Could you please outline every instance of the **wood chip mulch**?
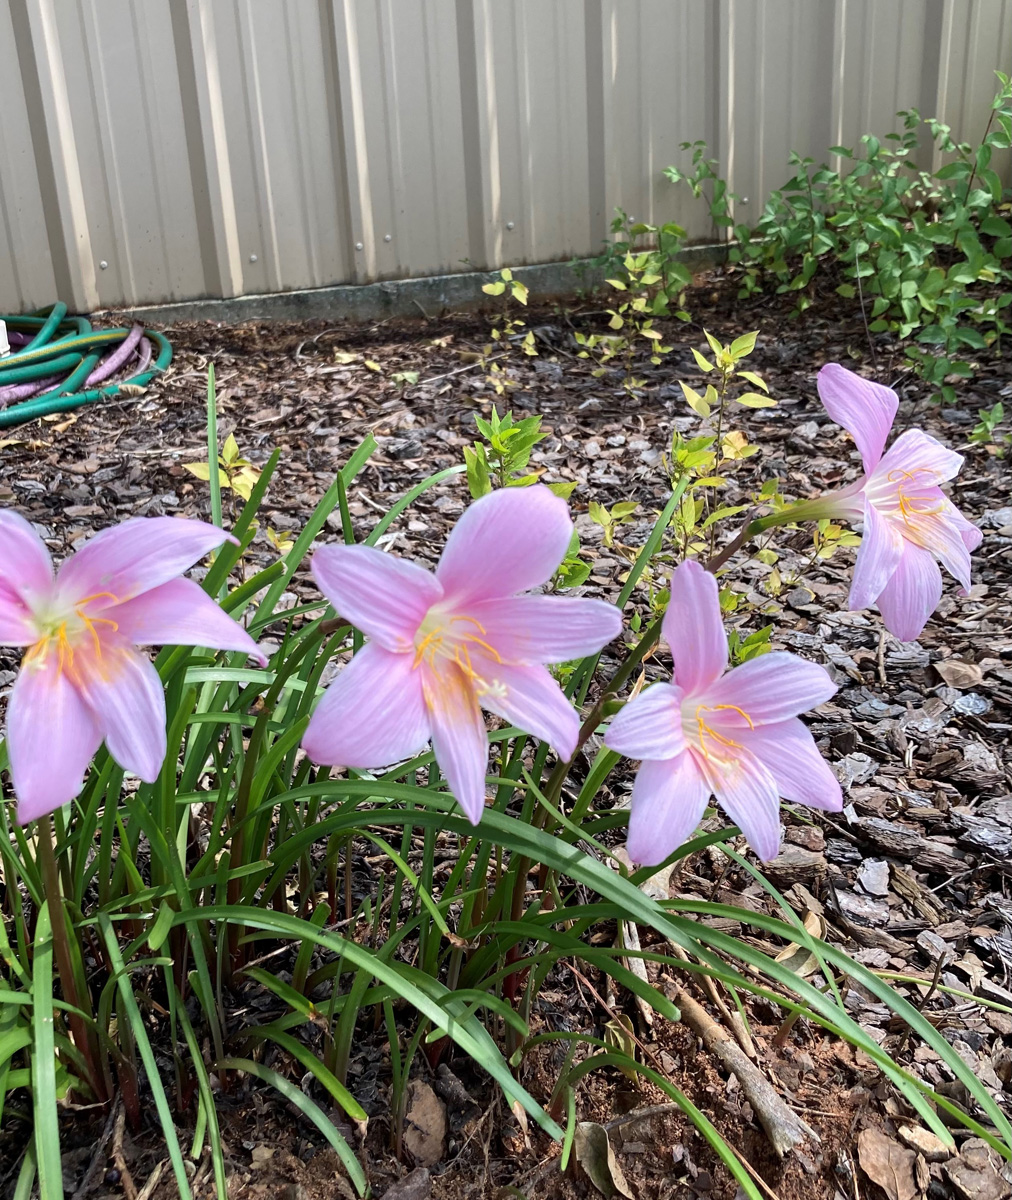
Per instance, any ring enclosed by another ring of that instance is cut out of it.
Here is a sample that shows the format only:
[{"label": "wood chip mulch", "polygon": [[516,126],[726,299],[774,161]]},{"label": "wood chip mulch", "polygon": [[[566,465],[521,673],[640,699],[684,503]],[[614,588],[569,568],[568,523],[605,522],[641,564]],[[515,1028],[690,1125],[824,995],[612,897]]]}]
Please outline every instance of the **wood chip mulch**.
[{"label": "wood chip mulch", "polygon": [[[809,722],[847,795],[844,814],[786,813],[784,850],[766,873],[798,912],[824,921],[828,935],[870,968],[916,978],[896,985],[924,1010],[1001,1105],[1012,1100],[1012,592],[1012,472],[1009,461],[967,441],[979,408],[1012,403],[1012,369],[998,355],[983,356],[974,380],[960,383],[960,406],[939,409],[886,335],[875,341],[875,378],[896,388],[901,400],[895,431],[919,425],[967,456],[952,498],[985,532],[968,597],[949,579],[942,603],[919,642],[903,644],[883,633],[877,614],[844,609],[854,551],[812,563],[810,534],[776,530],[777,568],[790,581],[775,598],[766,590],[772,568],[739,554],[726,578],[743,596],[732,622],[746,632],[773,623],[773,644],[827,665],[840,690]],[[266,531],[298,531],[353,449],[371,432],[379,447],[349,492],[356,536],[363,537],[389,505],[423,477],[456,463],[494,399],[476,356],[488,339],[490,314],[371,324],[184,324],[172,330],[174,366],[141,398],[14,430],[0,442],[0,502],[32,519],[58,558],[90,534],[128,516],[170,513],[207,517],[207,490],[181,464],[205,459],[206,365],[217,368],[221,436],[233,431],[241,452],[257,464],[281,446],[283,458],[264,508],[250,564],[265,565],[276,557]],[[695,321],[665,330],[675,349],[658,367],[637,367],[648,387],[628,397],[618,376],[593,378],[572,333],[605,329],[599,301],[533,309],[525,317],[537,335],[538,358],[512,353],[508,371],[519,383],[506,400],[516,414],[542,413],[550,433],[532,459],[548,480],[579,480],[571,502],[591,572],[585,593],[612,597],[667,494],[663,457],[674,427],[690,434],[700,424],[686,407],[676,380],[700,381],[689,347],[705,350],[703,326],[723,340],[760,329],[750,366],[767,380],[779,407],[735,415],[761,449],[741,478],[781,477],[783,492],[799,497],[848,482],[861,472],[853,441],[828,420],[817,399],[814,376],[831,359],[871,372],[869,344],[859,312],[841,312],[838,297],[822,295],[800,321],[776,297],[738,302],[732,284],[716,275],[698,280],[688,302]],[[1012,1191],[981,1147],[959,1132],[960,1157],[936,1154],[870,1060],[800,1021],[783,1040],[778,1010],[755,1003],[748,1011],[761,1066],[782,1095],[823,1138],[782,1163],[773,1159],[735,1082],[703,1058],[684,1027],[644,1030],[674,1080],[750,1159],[780,1200],[870,1196],[914,1196],[1005,1197]],[[511,1127],[488,1086],[455,1057],[444,1065],[457,1084],[435,1088],[450,1117],[446,1150],[425,1177],[390,1159],[387,1131],[366,1143],[375,1194],[447,1198],[511,1194],[568,1197],[596,1194],[589,1181],[538,1168],[556,1152],[544,1139]],[[333,1164],[272,1093],[259,1093],[224,1122],[237,1195],[322,1197],[340,1194]],[[669,1113],[615,1127],[612,1144],[634,1195],[646,1197],[735,1196],[730,1177],[683,1118]],[[427,491],[382,539],[385,547],[432,562],[469,497],[461,476]],[[846,1005],[876,1041],[958,1105],[967,1097],[935,1053],[905,1039],[883,1004],[852,983]],[[772,910],[763,890],[712,847],[671,877],[671,894]],[[599,1033],[607,1015],[564,970],[537,999],[538,1020]],[[628,1109],[665,1099],[621,1078],[596,1075],[580,1091],[580,1115],[607,1124]],[[369,1033],[352,1069],[351,1088],[383,1127],[387,1095],[376,1034]],[[586,512],[591,500],[640,505],[609,550]],[[16,656],[0,651],[0,703],[15,676]],[[160,1157],[140,1136],[132,1143],[138,1164]],[[668,661],[663,649],[648,665],[648,678],[663,677]],[[778,952],[745,926],[728,922],[729,931]],[[304,571],[288,603],[314,595]],[[612,800],[627,796],[630,777],[612,780]],[[100,1179],[91,1196],[123,1194]],[[417,384],[394,381],[396,372],[418,372]],[[155,1196],[174,1194],[167,1173]],[[550,1090],[552,1061],[540,1065]]]}]

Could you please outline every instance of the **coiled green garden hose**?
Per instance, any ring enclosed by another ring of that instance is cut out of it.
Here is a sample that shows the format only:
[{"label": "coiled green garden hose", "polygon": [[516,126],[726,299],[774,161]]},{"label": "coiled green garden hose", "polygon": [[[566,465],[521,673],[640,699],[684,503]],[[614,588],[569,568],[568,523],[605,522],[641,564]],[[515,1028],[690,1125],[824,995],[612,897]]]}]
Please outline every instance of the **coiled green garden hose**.
[{"label": "coiled green garden hose", "polygon": [[94,330],[86,318],[67,315],[66,305],[58,303],[29,316],[2,316],[16,351],[0,361],[0,429],[8,428],[49,415],[64,412],[101,400],[119,397],[124,386],[142,387],[168,367],[172,357],[172,346],[162,334],[140,327]]}]

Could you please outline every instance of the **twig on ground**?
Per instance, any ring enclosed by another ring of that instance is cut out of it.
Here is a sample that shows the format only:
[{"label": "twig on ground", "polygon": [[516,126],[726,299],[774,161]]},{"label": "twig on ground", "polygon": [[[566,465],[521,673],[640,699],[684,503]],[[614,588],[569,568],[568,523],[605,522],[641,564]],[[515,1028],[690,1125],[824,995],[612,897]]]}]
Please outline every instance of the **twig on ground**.
[{"label": "twig on ground", "polygon": [[112,1135],[114,1127],[122,1110],[122,1100],[118,1097],[108,1115],[102,1134],[97,1143],[90,1163],[78,1187],[73,1194],[71,1200],[84,1200],[93,1188],[106,1154],[106,1148]]},{"label": "twig on ground", "polygon": [[705,1047],[712,1053],[737,1077],[773,1148],[780,1157],[802,1143],[807,1136],[816,1142],[820,1141],[818,1134],[791,1109],[786,1104],[759,1070],[730,1036],[685,989],[679,987],[673,1000],[680,1007],[683,1022],[701,1038]]},{"label": "twig on ground", "polygon": [[125,1131],[125,1111],[121,1104],[118,1110],[114,1124],[112,1143],[109,1156],[120,1174],[120,1183],[127,1200],[138,1200],[138,1190],[126,1162],[123,1150],[123,1139]]},{"label": "twig on ground", "polygon": [[156,1165],[141,1191],[137,1195],[137,1200],[150,1200],[154,1193],[161,1178],[168,1160],[161,1160]]},{"label": "twig on ground", "polygon": [[[708,996],[720,1013],[727,1028],[735,1038],[744,1053],[753,1061],[759,1060],[757,1050],[740,1013],[731,1011],[717,989],[715,981],[709,975],[702,975],[700,981]],[[677,955],[685,961],[690,961],[688,955],[681,947],[675,946],[674,949]]]}]

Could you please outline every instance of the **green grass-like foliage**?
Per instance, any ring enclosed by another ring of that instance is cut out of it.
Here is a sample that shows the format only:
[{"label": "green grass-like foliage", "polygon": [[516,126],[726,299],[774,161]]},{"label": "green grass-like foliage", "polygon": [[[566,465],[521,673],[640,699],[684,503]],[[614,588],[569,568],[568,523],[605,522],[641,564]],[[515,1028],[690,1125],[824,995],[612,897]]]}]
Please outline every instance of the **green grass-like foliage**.
[{"label": "green grass-like foliage", "polygon": [[[0,923],[0,1111],[31,1129],[16,1194],[61,1198],[60,1099],[109,1103],[118,1093],[132,1122],[154,1109],[181,1197],[192,1195],[185,1160],[210,1155],[218,1197],[225,1198],[226,1172],[210,1076],[232,1089],[243,1076],[275,1089],[336,1149],[358,1194],[367,1194],[367,1175],[326,1111],[335,1106],[356,1123],[367,1118],[346,1081],[356,1023],[367,1017],[386,1030],[391,1049],[391,1103],[396,1147],[405,1087],[420,1050],[434,1056],[447,1038],[495,1080],[509,1105],[571,1148],[581,1079],[593,1071],[620,1068],[652,1082],[682,1108],[752,1199],[761,1195],[745,1167],[706,1117],[661,1074],[593,1031],[560,1034],[532,1026],[533,1000],[551,973],[567,960],[612,978],[619,994],[635,993],[665,1020],[678,1021],[675,1005],[628,964],[637,957],[672,972],[706,974],[737,996],[759,995],[852,1044],[875,1062],[907,1108],[949,1145],[951,1121],[970,1128],[1012,1157],[1012,1128],[981,1083],[928,1019],[889,983],[833,945],[813,939],[789,905],[765,882],[779,918],[722,905],[653,900],[612,854],[607,835],[626,821],[600,794],[619,757],[603,748],[563,812],[567,765],[550,764],[548,750],[511,727],[491,733],[494,801],[476,830],[458,813],[429,753],[382,774],[336,777],[311,765],[298,749],[326,664],[356,637],[323,603],[279,610],[281,595],[332,511],[341,514],[345,539],[352,539],[346,491],[373,451],[370,440],[345,465],[283,561],[236,585],[235,574],[278,459],[271,457],[233,529],[241,545],[222,548],[203,585],[254,633],[281,641],[268,669],[249,668],[243,656],[166,648],[156,660],[167,691],[170,751],[158,782],[134,787],[102,750],[76,803],[54,816],[54,849],[63,902],[44,893],[46,838],[13,826],[0,808],[3,919]],[[893,1059],[849,1014],[842,997],[848,980],[867,988],[943,1059],[973,1100],[966,1112]],[[799,943],[815,957],[821,971],[810,981],[751,945],[699,922],[703,915],[730,916],[769,939]],[[524,1060],[554,1038],[570,1045],[550,1096],[527,1090]],[[375,894],[349,907],[351,845],[385,859]],[[685,481],[672,494],[618,599],[625,606],[680,503]],[[640,953],[592,936],[622,922],[654,932]],[[54,922],[64,922],[72,964],[54,999]],[[572,665],[564,676],[570,693],[581,703],[599,666],[597,657]],[[420,483],[380,519],[367,540],[373,543],[418,495],[453,471]],[[607,687],[620,688],[657,636],[651,625]],[[270,1020],[234,999],[237,987],[260,989],[273,1003]],[[679,858],[736,834],[734,829],[697,838],[676,853]],[[286,1061],[313,1082],[301,1088],[283,1072]],[[529,871],[540,863],[539,889],[527,889]]]}]

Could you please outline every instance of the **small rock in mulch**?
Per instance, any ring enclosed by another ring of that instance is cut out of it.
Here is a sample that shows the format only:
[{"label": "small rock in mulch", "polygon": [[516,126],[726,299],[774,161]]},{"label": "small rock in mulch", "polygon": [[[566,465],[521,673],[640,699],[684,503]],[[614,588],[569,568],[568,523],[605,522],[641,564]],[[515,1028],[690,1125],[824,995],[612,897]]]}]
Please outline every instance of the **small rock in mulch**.
[{"label": "small rock in mulch", "polygon": [[869,859],[864,862],[857,872],[857,882],[866,894],[873,896],[883,897],[888,895],[889,887],[889,864],[884,860]]},{"label": "small rock in mulch", "polygon": [[929,930],[925,930],[917,935],[916,942],[917,947],[921,950],[932,963],[945,958],[951,954],[951,949],[944,939],[934,932]]},{"label": "small rock in mulch", "polygon": [[885,901],[872,896],[841,890],[838,894],[840,908],[849,919],[861,924],[878,926],[887,924],[889,917],[889,907]]},{"label": "small rock in mulch", "polygon": [[983,1139],[971,1138],[964,1143],[959,1157],[945,1164],[945,1172],[961,1200],[1005,1200],[1012,1195],[1012,1187],[999,1171],[999,1166],[994,1160],[989,1147]]},{"label": "small rock in mulch", "polygon": [[425,1167],[418,1167],[400,1180],[391,1185],[383,1194],[383,1200],[427,1200],[431,1193],[431,1179],[429,1170]]},{"label": "small rock in mulch", "polygon": [[932,1132],[919,1126],[901,1126],[898,1131],[899,1138],[907,1147],[922,1155],[928,1163],[943,1162],[950,1158],[954,1151]]}]

